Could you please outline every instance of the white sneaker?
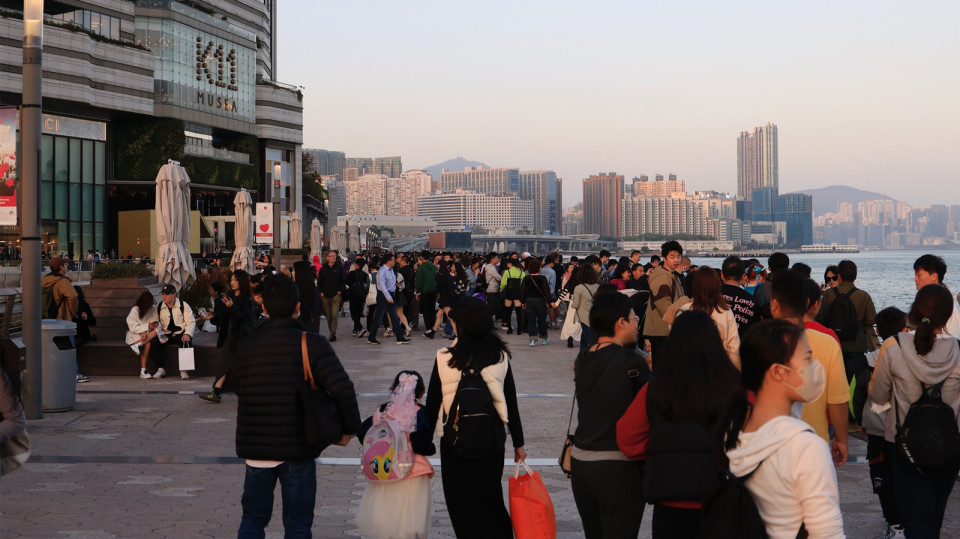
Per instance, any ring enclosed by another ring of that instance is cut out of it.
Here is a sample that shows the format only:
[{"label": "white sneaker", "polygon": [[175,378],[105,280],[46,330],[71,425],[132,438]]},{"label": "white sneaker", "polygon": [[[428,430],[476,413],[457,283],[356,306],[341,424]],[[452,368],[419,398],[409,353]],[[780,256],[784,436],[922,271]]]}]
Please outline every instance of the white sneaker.
[{"label": "white sneaker", "polygon": [[131,344],[130,347],[134,354],[139,357],[140,353],[140,344]]},{"label": "white sneaker", "polygon": [[163,368],[159,368],[155,374],[153,376],[154,379],[161,379],[166,377],[165,369]]},{"label": "white sneaker", "polygon": [[150,379],[152,378],[151,374],[148,373],[144,370],[142,370],[140,374],[140,378],[143,379]]},{"label": "white sneaker", "polygon": [[180,379],[183,380],[189,380],[190,378],[187,372],[180,372]]},{"label": "white sneaker", "polygon": [[388,328],[385,332],[384,335],[384,337],[389,337],[393,336],[393,330]]}]

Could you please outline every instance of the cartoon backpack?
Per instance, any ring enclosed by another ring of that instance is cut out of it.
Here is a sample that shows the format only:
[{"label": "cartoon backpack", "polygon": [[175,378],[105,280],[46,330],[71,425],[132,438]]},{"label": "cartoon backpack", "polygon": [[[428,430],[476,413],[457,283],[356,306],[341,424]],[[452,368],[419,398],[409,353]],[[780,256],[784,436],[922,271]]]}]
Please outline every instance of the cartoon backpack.
[{"label": "cartoon backpack", "polygon": [[413,393],[416,386],[416,378],[404,373],[383,412],[378,411],[374,413],[372,425],[364,437],[362,451],[362,465],[364,474],[370,482],[391,482],[406,478],[413,468],[415,456],[411,448],[409,432],[415,429],[416,409]]}]

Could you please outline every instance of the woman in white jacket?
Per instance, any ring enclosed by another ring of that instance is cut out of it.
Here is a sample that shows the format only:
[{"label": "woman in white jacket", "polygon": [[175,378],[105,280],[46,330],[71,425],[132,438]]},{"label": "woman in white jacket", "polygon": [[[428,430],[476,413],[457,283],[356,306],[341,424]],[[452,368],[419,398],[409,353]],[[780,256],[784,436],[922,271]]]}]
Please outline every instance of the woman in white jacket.
[{"label": "woman in white jacket", "polygon": [[[794,539],[802,527],[810,538],[845,538],[835,470],[829,447],[808,424],[791,416],[792,403],[816,401],[827,385],[822,365],[812,359],[812,351],[802,327],[785,320],[770,320],[756,324],[744,335],[740,350],[743,386],[735,395],[730,415],[724,423],[731,427],[721,435],[731,474],[745,479],[745,485],[750,492],[771,539]],[[756,392],[755,404],[749,405],[746,390]]]},{"label": "woman in white jacket", "polygon": [[139,357],[141,366],[140,379],[150,379],[151,375],[146,370],[146,364],[149,357],[152,339],[158,335],[159,320],[153,295],[148,290],[144,290],[127,316],[126,321],[128,329],[125,341]]}]

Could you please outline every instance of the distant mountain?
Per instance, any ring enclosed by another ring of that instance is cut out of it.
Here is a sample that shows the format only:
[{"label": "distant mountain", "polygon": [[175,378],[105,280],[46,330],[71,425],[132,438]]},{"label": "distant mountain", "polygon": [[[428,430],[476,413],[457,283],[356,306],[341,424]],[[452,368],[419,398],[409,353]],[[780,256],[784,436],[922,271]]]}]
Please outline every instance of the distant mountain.
[{"label": "distant mountain", "polygon": [[861,202],[876,200],[893,200],[892,197],[879,193],[862,190],[853,187],[837,185],[821,188],[804,190],[799,192],[813,196],[813,209],[815,215],[821,215],[837,211],[840,203],[845,202],[851,203],[855,205]]},{"label": "distant mountain", "polygon": [[421,168],[433,176],[433,180],[439,181],[441,178],[441,173],[443,169],[454,171],[462,170],[466,167],[479,166],[489,166],[481,162],[467,160],[460,156],[441,163]]}]

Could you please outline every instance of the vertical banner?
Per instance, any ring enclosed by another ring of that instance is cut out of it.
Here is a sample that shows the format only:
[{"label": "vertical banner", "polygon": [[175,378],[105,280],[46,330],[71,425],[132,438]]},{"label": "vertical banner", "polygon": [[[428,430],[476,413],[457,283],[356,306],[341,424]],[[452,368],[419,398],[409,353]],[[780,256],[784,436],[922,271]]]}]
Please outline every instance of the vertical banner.
[{"label": "vertical banner", "polygon": [[273,204],[269,202],[256,204],[256,218],[255,241],[258,244],[262,244],[273,245]]},{"label": "vertical banner", "polygon": [[17,140],[17,109],[13,107],[0,108],[0,225],[7,226],[17,226],[17,201],[18,181],[16,156]]}]

